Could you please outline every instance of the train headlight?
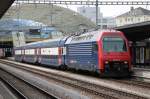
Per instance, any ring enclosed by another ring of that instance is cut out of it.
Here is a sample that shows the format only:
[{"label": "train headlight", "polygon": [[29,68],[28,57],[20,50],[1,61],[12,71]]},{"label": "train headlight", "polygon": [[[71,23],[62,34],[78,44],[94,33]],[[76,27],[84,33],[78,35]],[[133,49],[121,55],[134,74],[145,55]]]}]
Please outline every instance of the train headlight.
[{"label": "train headlight", "polygon": [[110,61],[105,61],[105,64],[108,64],[109,62]]},{"label": "train headlight", "polygon": [[126,61],[124,61],[124,64],[128,64],[128,62]]}]

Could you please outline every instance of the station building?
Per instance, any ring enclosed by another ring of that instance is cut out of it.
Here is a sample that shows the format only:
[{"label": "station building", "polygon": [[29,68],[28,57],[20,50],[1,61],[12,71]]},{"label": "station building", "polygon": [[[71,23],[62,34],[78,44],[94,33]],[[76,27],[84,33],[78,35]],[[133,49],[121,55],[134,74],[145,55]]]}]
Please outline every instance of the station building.
[{"label": "station building", "polygon": [[150,21],[150,10],[145,9],[141,7],[136,8],[132,7],[131,7],[130,11],[120,15],[116,17],[116,24],[117,26],[121,26],[125,25],[138,23],[148,21]]},{"label": "station building", "polygon": [[[98,27],[101,29],[113,28],[117,26],[116,25],[115,18],[113,17],[105,17],[104,18],[103,13],[100,12],[100,6],[98,9]],[[88,6],[89,7],[82,6],[84,7],[79,7],[77,8],[77,12],[86,17],[95,23],[96,23],[96,7],[92,7]]]},{"label": "station building", "polygon": [[[133,34],[134,37],[131,38],[133,38],[132,40],[130,39],[131,34],[129,34],[130,36],[127,37],[130,41],[131,50],[132,54],[132,61],[135,66],[146,66],[150,65],[150,39],[148,37],[148,31],[145,35],[144,32],[144,31],[148,30],[146,29],[147,28],[147,24],[149,24],[150,18],[150,10],[145,9],[141,7],[135,8],[131,7],[130,11],[116,17],[116,24],[117,26],[122,28],[122,27],[126,29],[127,31],[127,28],[132,27],[137,27],[131,30],[129,28],[128,31],[138,31],[138,30],[142,28],[140,26],[143,26],[143,36],[144,34],[146,39],[142,40],[140,39],[136,39],[136,38],[140,38],[140,34],[141,34],[141,38],[142,38],[142,32],[138,32]],[[145,29],[146,30],[144,30],[144,26],[146,27]],[[147,37],[146,35],[147,33]],[[139,26],[139,29],[138,28]]]}]

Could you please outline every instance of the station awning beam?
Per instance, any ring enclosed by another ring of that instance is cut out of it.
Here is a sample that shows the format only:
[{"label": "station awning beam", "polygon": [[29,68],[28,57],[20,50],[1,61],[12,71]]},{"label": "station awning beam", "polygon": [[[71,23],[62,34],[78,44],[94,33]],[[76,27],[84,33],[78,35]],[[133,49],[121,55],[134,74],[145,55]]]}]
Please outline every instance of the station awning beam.
[{"label": "station awning beam", "polygon": [[12,4],[15,0],[0,0],[0,19],[8,9]]}]

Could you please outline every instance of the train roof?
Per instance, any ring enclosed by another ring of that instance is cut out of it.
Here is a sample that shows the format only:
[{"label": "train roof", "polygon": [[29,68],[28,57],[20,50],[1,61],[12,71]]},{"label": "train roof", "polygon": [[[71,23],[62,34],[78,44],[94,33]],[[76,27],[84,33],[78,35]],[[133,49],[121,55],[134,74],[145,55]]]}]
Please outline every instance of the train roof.
[{"label": "train roof", "polygon": [[73,36],[69,38],[65,44],[77,43],[86,42],[93,42],[98,40],[99,38],[100,40],[100,36],[101,37],[103,33],[105,33],[109,32],[110,34],[110,32],[115,33],[120,33],[120,31],[115,31],[117,30],[108,29],[110,30],[101,30],[93,31],[82,34],[78,36],[77,34],[77,36]]},{"label": "train roof", "polygon": [[26,45],[18,47],[16,49],[21,47],[22,48],[26,48],[24,47],[29,48],[41,47],[45,47],[56,46],[62,46],[60,45],[64,44],[64,42],[66,39],[66,37],[62,37],[64,38],[52,39],[50,39],[36,42],[26,44]]},{"label": "train roof", "polygon": [[[106,32],[112,33],[110,32],[115,33],[120,33],[120,31],[115,31],[117,30],[108,29],[110,30],[100,30],[88,32],[80,35],[75,35],[70,37],[66,37],[55,39],[50,39],[42,41],[37,42],[29,43],[23,46],[21,46],[21,48],[29,48],[44,47],[48,47],[61,46],[65,44],[81,43],[82,42],[95,42],[99,40],[103,33],[108,33]],[[14,49],[19,49],[20,47],[18,47]]]}]

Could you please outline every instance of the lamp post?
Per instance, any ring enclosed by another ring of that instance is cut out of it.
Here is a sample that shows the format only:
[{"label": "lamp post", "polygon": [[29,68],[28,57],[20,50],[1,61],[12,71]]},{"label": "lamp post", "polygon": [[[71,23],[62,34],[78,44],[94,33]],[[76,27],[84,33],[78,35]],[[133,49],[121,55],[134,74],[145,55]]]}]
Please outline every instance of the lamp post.
[{"label": "lamp post", "polygon": [[98,0],[96,0],[96,25],[98,29]]}]

